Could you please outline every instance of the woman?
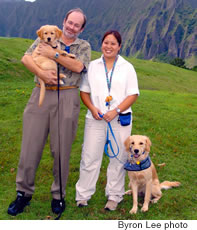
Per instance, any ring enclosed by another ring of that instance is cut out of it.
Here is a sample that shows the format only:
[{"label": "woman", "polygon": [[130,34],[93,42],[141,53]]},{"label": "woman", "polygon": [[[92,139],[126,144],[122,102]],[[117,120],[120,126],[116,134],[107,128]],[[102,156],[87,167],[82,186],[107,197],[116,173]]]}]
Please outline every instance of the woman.
[{"label": "woman", "polygon": [[[125,180],[125,172],[123,163],[126,162],[127,156],[124,146],[124,142],[131,132],[132,121],[126,126],[122,126],[119,121],[119,114],[131,112],[131,106],[136,100],[139,94],[137,78],[136,73],[132,65],[124,59],[118,54],[121,47],[121,35],[116,31],[108,31],[103,36],[101,49],[103,54],[101,58],[95,60],[90,63],[87,75],[83,79],[80,89],[81,99],[88,109],[85,126],[83,147],[82,154],[82,158],[80,164],[80,177],[76,185],[76,196],[77,206],[87,206],[89,200],[96,190],[96,183],[98,179],[107,135],[108,123],[110,122],[111,127],[118,145],[118,148],[110,133],[113,150],[117,153],[119,146],[119,153],[117,157],[109,158],[109,163],[107,171],[107,183],[105,191],[108,199],[105,209],[110,210],[115,210],[119,202],[123,200]],[[112,155],[112,151],[108,154]]]}]

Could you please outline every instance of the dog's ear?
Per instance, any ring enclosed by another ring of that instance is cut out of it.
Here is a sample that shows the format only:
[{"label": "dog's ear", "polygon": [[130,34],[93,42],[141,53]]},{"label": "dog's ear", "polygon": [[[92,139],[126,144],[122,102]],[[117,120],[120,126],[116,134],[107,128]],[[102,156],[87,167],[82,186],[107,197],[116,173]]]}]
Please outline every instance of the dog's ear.
[{"label": "dog's ear", "polygon": [[62,36],[62,30],[60,30],[56,25],[56,35],[58,39]]},{"label": "dog's ear", "polygon": [[42,35],[43,27],[42,27],[38,30],[36,31],[38,32],[36,32],[39,38],[40,37],[42,40]]},{"label": "dog's ear", "polygon": [[146,140],[146,149],[144,149],[148,152],[150,152],[150,148],[152,144],[149,138],[150,137],[145,136]]},{"label": "dog's ear", "polygon": [[131,139],[133,137],[129,136],[125,141],[124,144],[127,152],[128,150],[129,152],[130,147]]}]

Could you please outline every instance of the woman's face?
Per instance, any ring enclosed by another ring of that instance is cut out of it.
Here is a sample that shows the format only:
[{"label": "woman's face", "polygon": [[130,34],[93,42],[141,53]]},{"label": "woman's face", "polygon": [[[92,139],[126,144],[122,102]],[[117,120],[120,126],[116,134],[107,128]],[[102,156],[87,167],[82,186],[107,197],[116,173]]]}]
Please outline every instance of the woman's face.
[{"label": "woman's face", "polygon": [[101,49],[102,52],[105,58],[112,59],[114,59],[117,55],[121,47],[120,45],[119,47],[119,44],[117,40],[113,34],[110,34],[106,36],[102,44]]}]

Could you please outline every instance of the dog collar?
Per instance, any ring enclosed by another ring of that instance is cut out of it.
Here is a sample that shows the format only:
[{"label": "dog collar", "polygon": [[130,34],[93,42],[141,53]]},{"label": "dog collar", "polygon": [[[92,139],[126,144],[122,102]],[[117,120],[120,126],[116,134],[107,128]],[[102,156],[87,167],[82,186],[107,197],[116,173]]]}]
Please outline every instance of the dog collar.
[{"label": "dog collar", "polygon": [[124,164],[124,169],[128,171],[141,171],[146,169],[150,167],[151,165],[151,160],[149,155],[147,158],[140,162],[138,163],[140,164],[135,163],[133,164],[128,161]]}]

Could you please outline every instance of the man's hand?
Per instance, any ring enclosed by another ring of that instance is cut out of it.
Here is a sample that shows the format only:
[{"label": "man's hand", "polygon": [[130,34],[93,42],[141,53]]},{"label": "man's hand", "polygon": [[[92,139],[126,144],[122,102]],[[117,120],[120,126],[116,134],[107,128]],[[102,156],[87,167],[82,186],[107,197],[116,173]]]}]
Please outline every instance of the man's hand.
[{"label": "man's hand", "polygon": [[39,55],[40,55],[53,59],[54,56],[56,52],[55,51],[51,46],[45,43],[40,43],[38,46],[37,50]]},{"label": "man's hand", "polygon": [[52,70],[41,70],[39,74],[39,77],[47,84],[53,85],[57,85],[57,75],[56,71]]}]

